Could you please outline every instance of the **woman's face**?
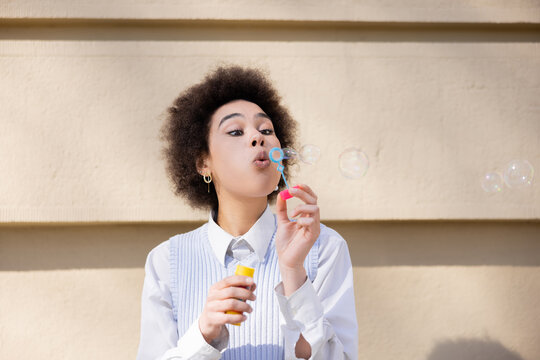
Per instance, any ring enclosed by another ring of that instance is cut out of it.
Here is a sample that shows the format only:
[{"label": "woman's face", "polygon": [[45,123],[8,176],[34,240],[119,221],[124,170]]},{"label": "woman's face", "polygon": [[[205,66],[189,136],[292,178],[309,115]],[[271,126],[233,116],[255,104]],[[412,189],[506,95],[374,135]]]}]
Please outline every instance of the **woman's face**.
[{"label": "woman's face", "polygon": [[272,121],[257,104],[243,100],[235,100],[224,105],[217,109],[211,118],[208,141],[209,145],[209,154],[204,160],[204,166],[200,169],[203,174],[211,173],[219,197],[226,194],[238,197],[265,197],[274,191],[280,179],[280,174],[277,170],[277,165],[269,160],[268,155],[270,149],[274,147],[281,147],[279,141],[274,132]]}]

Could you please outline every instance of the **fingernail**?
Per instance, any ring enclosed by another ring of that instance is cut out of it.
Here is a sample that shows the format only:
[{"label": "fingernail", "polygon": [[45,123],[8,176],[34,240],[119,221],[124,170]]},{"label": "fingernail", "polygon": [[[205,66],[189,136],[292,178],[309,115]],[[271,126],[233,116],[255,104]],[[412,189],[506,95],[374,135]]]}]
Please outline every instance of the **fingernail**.
[{"label": "fingernail", "polygon": [[249,284],[249,285],[253,284],[253,279],[251,278],[247,278],[247,284]]}]

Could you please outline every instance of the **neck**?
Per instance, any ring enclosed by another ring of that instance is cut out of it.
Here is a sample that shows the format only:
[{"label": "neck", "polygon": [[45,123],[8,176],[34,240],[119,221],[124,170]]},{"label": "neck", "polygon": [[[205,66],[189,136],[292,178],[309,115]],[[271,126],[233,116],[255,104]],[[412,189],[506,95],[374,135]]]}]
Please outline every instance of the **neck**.
[{"label": "neck", "polygon": [[228,233],[234,236],[239,236],[247,233],[263,213],[267,206],[267,197],[259,198],[249,198],[227,197],[223,198],[223,196],[219,198],[219,203],[217,219],[217,224]]}]

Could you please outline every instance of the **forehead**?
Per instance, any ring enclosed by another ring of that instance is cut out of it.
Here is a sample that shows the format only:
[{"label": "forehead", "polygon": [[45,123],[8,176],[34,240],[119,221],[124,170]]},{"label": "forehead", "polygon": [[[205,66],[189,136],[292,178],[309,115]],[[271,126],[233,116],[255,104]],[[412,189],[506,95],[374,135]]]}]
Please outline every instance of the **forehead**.
[{"label": "forehead", "polygon": [[212,120],[214,121],[232,113],[240,113],[246,115],[254,114],[264,112],[257,104],[244,100],[235,100],[223,105],[216,110],[212,116]]}]

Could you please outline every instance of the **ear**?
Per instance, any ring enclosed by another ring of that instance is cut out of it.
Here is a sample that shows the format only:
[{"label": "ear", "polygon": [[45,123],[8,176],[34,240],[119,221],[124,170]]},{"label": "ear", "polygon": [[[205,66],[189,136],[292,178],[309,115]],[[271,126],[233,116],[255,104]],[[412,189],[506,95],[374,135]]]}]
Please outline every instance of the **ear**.
[{"label": "ear", "polygon": [[196,164],[197,170],[200,175],[209,175],[211,174],[211,170],[209,166],[208,165],[209,161],[207,155],[200,155],[202,156],[197,159]]}]

